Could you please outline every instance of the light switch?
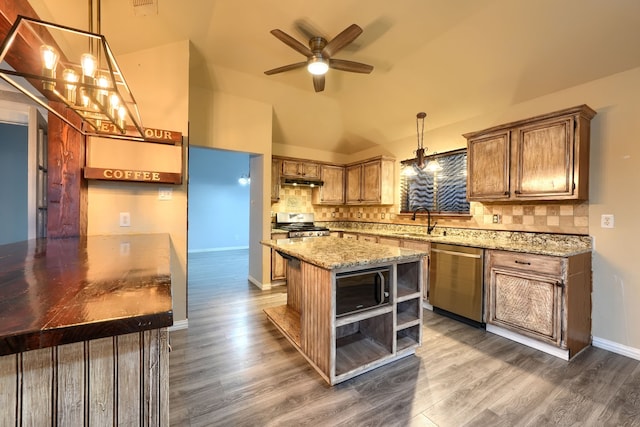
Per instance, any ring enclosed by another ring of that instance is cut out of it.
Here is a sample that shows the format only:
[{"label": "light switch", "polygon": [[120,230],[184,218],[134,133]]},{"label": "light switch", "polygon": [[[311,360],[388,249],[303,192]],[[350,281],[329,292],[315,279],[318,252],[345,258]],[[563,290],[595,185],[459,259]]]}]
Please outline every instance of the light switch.
[{"label": "light switch", "polygon": [[612,214],[602,214],[601,217],[601,228],[614,228],[614,215]]}]

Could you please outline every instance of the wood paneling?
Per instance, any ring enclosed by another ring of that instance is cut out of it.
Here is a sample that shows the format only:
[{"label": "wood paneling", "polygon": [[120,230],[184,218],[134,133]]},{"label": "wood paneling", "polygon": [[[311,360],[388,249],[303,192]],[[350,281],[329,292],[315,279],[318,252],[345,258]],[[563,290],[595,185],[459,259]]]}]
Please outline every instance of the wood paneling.
[{"label": "wood paneling", "polygon": [[3,409],[0,413],[0,425],[52,425],[56,426],[115,425],[168,426],[169,415],[168,400],[168,349],[166,329],[158,329],[115,337],[105,338],[29,351],[0,357],[0,404]]}]

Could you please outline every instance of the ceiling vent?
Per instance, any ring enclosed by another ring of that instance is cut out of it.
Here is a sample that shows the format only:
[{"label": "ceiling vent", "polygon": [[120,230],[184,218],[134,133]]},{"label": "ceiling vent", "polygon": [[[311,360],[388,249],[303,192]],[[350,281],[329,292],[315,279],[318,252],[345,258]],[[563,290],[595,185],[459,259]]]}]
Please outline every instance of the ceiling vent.
[{"label": "ceiling vent", "polygon": [[131,0],[134,16],[141,16],[158,15],[158,7],[157,0]]}]

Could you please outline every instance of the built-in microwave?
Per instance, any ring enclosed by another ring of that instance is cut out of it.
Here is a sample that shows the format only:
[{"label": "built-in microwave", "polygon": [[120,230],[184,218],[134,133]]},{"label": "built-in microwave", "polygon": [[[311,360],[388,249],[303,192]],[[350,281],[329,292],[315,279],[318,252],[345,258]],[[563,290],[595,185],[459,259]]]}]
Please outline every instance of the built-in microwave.
[{"label": "built-in microwave", "polygon": [[340,273],[336,273],[336,316],[338,317],[350,314],[389,304],[389,288],[391,273],[390,275],[391,267],[389,266]]}]

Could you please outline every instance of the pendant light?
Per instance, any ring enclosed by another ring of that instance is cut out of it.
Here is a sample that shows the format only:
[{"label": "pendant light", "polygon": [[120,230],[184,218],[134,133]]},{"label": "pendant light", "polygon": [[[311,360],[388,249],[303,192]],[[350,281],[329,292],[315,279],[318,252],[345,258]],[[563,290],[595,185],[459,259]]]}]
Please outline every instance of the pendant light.
[{"label": "pendant light", "polygon": [[[0,61],[5,69],[0,69],[0,77],[34,101],[84,135],[92,135],[139,140],[144,140],[144,133],[137,105],[104,35],[93,33],[93,0],[89,0],[89,32],[19,15],[0,47]],[[81,126],[77,125],[64,114],[51,106],[49,101],[60,103],[81,118]],[[32,57],[25,58],[25,49],[33,49]],[[99,0],[96,23],[100,24]]]}]

